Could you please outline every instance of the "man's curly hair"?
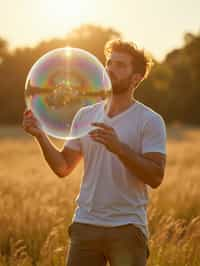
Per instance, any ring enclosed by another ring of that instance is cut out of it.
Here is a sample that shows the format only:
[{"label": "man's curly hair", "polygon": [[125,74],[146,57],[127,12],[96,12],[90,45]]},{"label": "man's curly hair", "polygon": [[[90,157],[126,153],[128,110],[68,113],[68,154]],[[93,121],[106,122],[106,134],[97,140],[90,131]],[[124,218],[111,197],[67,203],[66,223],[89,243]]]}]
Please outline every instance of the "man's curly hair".
[{"label": "man's curly hair", "polygon": [[149,74],[152,67],[153,63],[151,56],[147,54],[144,50],[140,50],[135,43],[131,42],[123,41],[120,39],[113,39],[115,40],[111,40],[106,43],[104,49],[104,54],[107,59],[113,51],[122,52],[124,52],[131,55],[132,57],[134,73],[138,73],[142,75],[142,79],[141,81],[146,78],[147,78],[148,74]]}]

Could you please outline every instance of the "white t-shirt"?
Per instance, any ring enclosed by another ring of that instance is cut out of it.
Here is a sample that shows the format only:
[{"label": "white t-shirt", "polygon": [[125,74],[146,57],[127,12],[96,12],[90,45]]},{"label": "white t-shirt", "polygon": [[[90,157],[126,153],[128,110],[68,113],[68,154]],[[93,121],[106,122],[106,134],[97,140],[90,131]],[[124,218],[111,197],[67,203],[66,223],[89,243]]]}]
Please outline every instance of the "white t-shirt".
[{"label": "white t-shirt", "polygon": [[[78,139],[66,141],[65,146],[82,152],[84,160],[84,173],[79,194],[76,199],[77,207],[73,217],[73,221],[103,226],[117,226],[131,223],[139,227],[147,238],[149,237],[148,223],[146,209],[148,201],[148,185],[135,175],[131,174],[116,155],[108,151],[103,145],[92,140],[90,136],[87,135]],[[166,129],[165,124],[161,116],[150,108],[138,101],[137,101],[126,110],[111,118],[107,116],[104,108],[105,102],[102,101],[96,104],[82,108],[79,112],[74,123],[84,123],[84,121],[94,121],[96,119],[114,128],[118,136],[122,142],[128,144],[136,153],[143,154],[149,152],[153,152],[166,153]],[[76,126],[72,130],[76,130]]]}]

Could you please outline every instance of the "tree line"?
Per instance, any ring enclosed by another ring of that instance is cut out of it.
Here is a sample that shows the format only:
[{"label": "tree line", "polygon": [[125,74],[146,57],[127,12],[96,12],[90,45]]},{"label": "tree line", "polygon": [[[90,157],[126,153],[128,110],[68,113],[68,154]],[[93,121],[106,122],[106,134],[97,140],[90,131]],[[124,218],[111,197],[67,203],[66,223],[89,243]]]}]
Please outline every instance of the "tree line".
[{"label": "tree line", "polygon": [[[136,98],[149,106],[162,115],[167,123],[178,121],[182,123],[193,124],[200,124],[200,105],[198,102],[200,98],[200,33],[195,34],[191,33],[185,33],[183,40],[183,44],[181,48],[170,51],[162,62],[159,62],[154,59],[154,66],[149,76],[137,89],[135,94]],[[27,75],[32,65],[45,53],[56,48],[68,46],[76,47],[84,49],[90,52],[98,57],[100,61],[104,64],[105,60],[103,50],[105,43],[109,40],[115,38],[122,38],[121,33],[111,28],[105,28],[95,25],[85,24],[73,30],[63,38],[43,41],[34,47],[20,47],[11,51],[6,40],[0,37],[0,124],[14,124],[21,123],[23,111],[25,107],[24,96],[24,88]]]}]

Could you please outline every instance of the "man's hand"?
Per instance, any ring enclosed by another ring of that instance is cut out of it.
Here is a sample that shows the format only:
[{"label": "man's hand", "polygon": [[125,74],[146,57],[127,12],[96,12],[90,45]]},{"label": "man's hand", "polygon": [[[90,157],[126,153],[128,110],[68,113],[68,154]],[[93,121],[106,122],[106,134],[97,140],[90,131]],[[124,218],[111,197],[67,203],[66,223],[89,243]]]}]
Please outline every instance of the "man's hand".
[{"label": "man's hand", "polygon": [[144,183],[149,185],[153,188],[157,188],[161,183],[164,175],[165,161],[165,155],[156,152],[148,153],[144,155],[138,153],[131,149],[128,145],[121,142],[120,141],[114,129],[103,123],[93,123],[92,125],[98,128],[94,130],[89,133],[89,134],[93,140],[98,142],[104,145],[110,151],[116,154],[120,160],[129,171],[134,175],[141,179]]},{"label": "man's hand", "polygon": [[39,137],[43,134],[45,133],[40,129],[39,124],[39,122],[37,120],[34,116],[31,110],[25,110],[24,112],[22,125],[25,131],[33,136],[38,137]]},{"label": "man's hand", "polygon": [[89,134],[89,135],[93,140],[98,142],[104,145],[110,152],[115,153],[119,153],[122,144],[119,139],[114,129],[111,127],[103,123],[92,123],[92,125],[97,127],[97,129],[92,130]]}]

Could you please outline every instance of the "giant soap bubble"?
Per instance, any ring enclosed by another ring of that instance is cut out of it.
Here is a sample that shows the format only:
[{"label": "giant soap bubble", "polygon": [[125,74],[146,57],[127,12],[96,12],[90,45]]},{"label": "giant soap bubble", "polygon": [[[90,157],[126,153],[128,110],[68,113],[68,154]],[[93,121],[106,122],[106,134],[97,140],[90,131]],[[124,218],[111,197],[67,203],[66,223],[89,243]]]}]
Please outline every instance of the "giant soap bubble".
[{"label": "giant soap bubble", "polygon": [[104,67],[95,56],[84,50],[76,48],[67,47],[53,50],[42,56],[32,67],[27,77],[25,88],[25,99],[28,109],[31,109],[38,121],[42,129],[50,136],[61,139],[68,139],[77,138],[86,135],[91,128],[91,124],[83,119],[81,122],[76,123],[76,130],[71,130],[78,113],[82,107],[96,103],[106,98],[111,93],[111,83],[108,75]]}]

